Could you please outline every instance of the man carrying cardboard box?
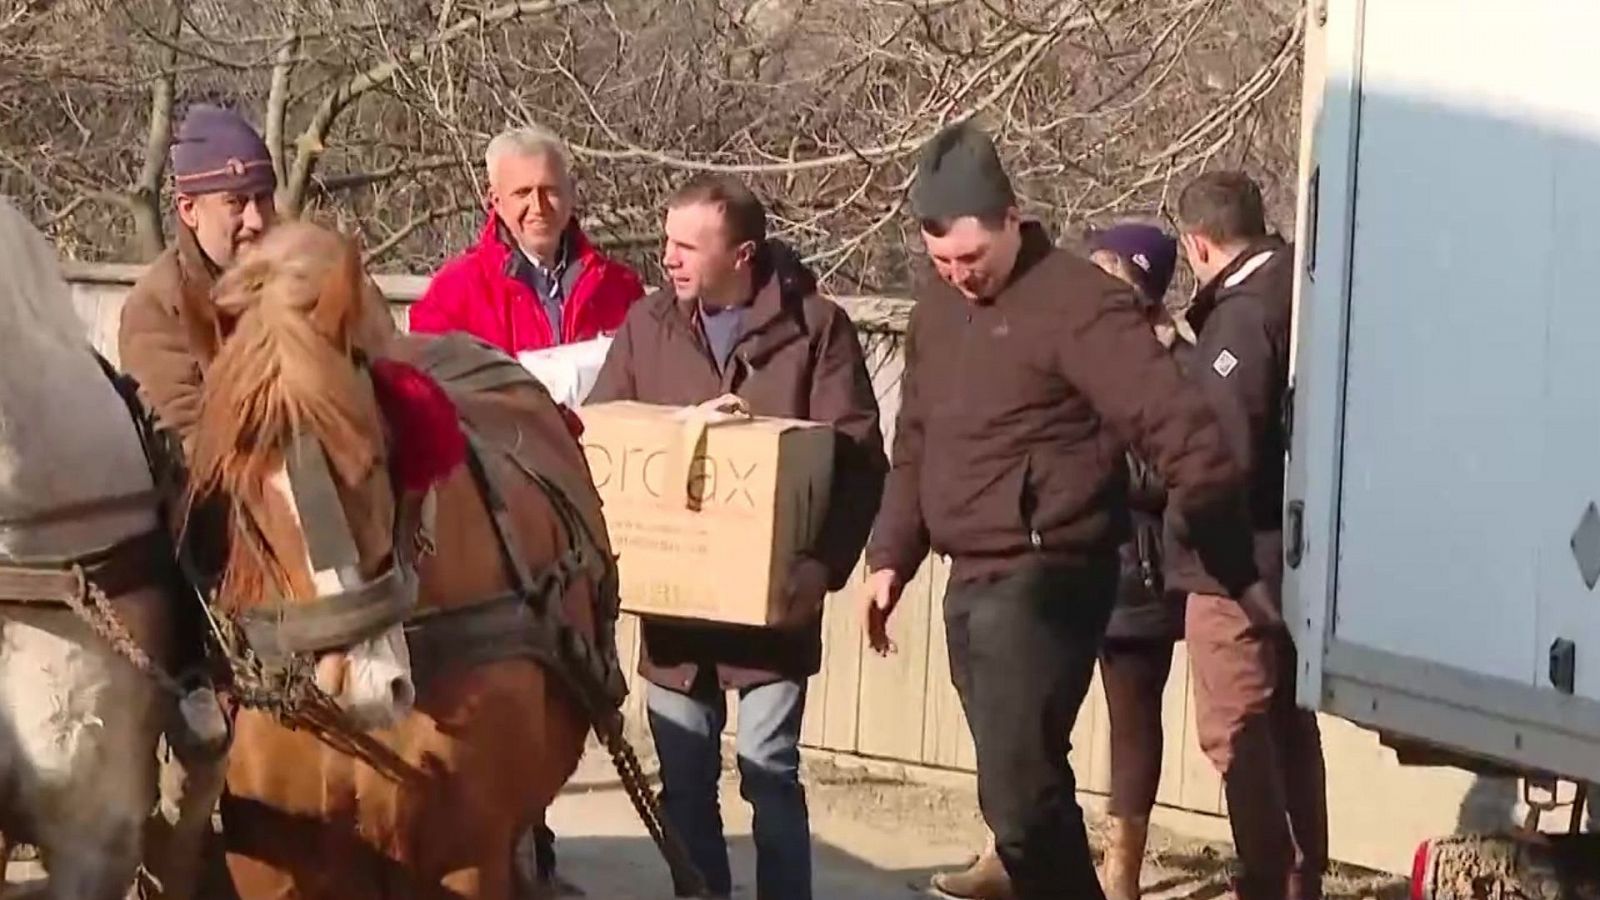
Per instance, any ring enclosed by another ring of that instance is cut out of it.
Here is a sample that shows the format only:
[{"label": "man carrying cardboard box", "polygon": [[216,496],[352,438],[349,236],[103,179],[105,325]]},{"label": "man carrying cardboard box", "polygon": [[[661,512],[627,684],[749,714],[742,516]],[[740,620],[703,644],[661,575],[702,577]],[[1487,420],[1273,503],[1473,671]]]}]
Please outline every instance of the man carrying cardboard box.
[{"label": "man carrying cardboard box", "polygon": [[663,264],[672,284],[635,305],[619,331],[587,402],[634,400],[670,406],[737,405],[755,415],[816,421],[831,426],[836,434],[829,503],[817,540],[788,570],[788,612],[781,627],[756,628],[645,618],[640,672],[648,681],[649,717],[661,765],[663,806],[715,896],[731,895],[731,877],[719,810],[720,736],[726,720],[725,691],[739,691],[737,750],[742,796],[754,806],[758,897],[762,900],[808,900],[812,896],[809,817],[799,776],[799,740],[807,679],[821,668],[821,600],[848,582],[876,514],[886,468],[876,401],[857,332],[842,309],[817,294],[816,280],[787,246],[766,238],[766,213],[761,203],[738,179],[704,174],[686,183],[668,203]]}]

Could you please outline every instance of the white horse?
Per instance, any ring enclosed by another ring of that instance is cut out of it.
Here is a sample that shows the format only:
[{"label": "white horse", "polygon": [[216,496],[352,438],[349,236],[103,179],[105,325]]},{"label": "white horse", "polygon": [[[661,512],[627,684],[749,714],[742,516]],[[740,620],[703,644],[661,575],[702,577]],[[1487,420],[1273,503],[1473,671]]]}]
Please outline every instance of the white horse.
[{"label": "white horse", "polygon": [[[0,834],[39,846],[49,878],[27,891],[63,900],[120,900],[135,877],[142,853],[141,833],[156,797],[156,745],[172,700],[65,607],[0,602]],[[92,355],[52,247],[13,206],[0,197],[0,411],[0,563],[81,557],[159,528],[151,477],[130,412]],[[174,597],[166,590],[146,586],[110,598],[132,637],[158,662],[168,656]]]}]

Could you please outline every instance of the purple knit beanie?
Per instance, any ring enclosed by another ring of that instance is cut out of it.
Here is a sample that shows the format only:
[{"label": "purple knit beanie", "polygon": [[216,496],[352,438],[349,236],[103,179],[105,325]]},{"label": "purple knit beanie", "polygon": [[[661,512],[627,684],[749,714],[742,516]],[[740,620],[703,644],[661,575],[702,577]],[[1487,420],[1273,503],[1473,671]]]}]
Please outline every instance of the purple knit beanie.
[{"label": "purple knit beanie", "polygon": [[276,187],[276,179],[270,155],[264,142],[250,124],[233,111],[211,105],[195,105],[188,110],[174,137],[171,155],[176,190],[180,193],[194,195],[223,192],[254,194],[273,191]]},{"label": "purple knit beanie", "polygon": [[1139,224],[1121,224],[1107,229],[1091,232],[1088,236],[1088,251],[1105,250],[1113,252],[1131,265],[1140,288],[1150,299],[1159,301],[1167,291],[1175,270],[1178,250],[1176,239],[1154,226]]}]

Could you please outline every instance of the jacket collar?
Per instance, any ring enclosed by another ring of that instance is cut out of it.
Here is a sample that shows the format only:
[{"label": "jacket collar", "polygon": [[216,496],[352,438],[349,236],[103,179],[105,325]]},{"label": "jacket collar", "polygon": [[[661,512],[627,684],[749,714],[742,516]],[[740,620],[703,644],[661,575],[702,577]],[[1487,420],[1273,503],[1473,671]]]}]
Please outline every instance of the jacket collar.
[{"label": "jacket collar", "polygon": [[1002,291],[1009,289],[1018,283],[1032,268],[1049,255],[1054,248],[1053,241],[1042,223],[1035,221],[1028,221],[1021,224],[1021,238],[1017,260]]},{"label": "jacket collar", "polygon": [[[523,255],[509,229],[495,212],[491,210],[480,233],[479,251],[487,254],[496,268],[509,274]],[[563,261],[568,266],[581,263],[587,266],[590,258],[597,252],[574,216],[563,233]]]},{"label": "jacket collar", "polygon": [[190,346],[196,355],[204,372],[219,351],[223,335],[212,295],[220,272],[203,251],[192,229],[180,223],[177,230],[176,255],[179,276],[178,295],[176,299],[178,316],[188,335]]},{"label": "jacket collar", "polygon": [[1266,262],[1257,259],[1265,254],[1281,252],[1287,248],[1286,242],[1276,235],[1270,235],[1251,243],[1227,266],[1197,291],[1185,314],[1187,319],[1195,329],[1202,329],[1206,319],[1231,291],[1237,288],[1255,274]]},{"label": "jacket collar", "polygon": [[1005,283],[996,296],[974,301],[968,300],[961,292],[941,278],[930,262],[922,265],[926,284],[948,299],[959,304],[996,305],[1003,303],[1006,295],[1055,249],[1053,240],[1044,225],[1038,221],[1028,220],[1020,224],[1020,241],[1017,258]]},{"label": "jacket collar", "polygon": [[[816,279],[791,248],[779,241],[768,240],[758,270],[760,282],[745,314],[744,331],[735,350],[735,356],[752,366],[758,366],[792,341],[805,337],[804,301],[816,292]],[[695,318],[697,301],[677,299],[668,288],[663,288],[664,301],[658,308],[658,317],[667,327],[684,329],[696,341],[700,340]]]}]

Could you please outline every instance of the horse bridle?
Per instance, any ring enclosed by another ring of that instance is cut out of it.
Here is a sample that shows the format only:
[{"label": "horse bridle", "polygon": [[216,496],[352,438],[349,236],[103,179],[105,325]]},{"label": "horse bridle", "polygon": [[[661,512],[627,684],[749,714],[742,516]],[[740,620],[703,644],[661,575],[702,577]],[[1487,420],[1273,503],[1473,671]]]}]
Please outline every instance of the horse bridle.
[{"label": "horse bridle", "polygon": [[[287,602],[280,596],[274,604],[241,612],[235,620],[250,651],[268,664],[298,655],[320,653],[349,648],[400,625],[417,609],[418,580],[415,570],[400,554],[401,538],[396,534],[395,551],[384,569],[370,580],[360,576],[359,557],[324,449],[314,438],[303,435],[294,438],[284,456],[291,502],[302,526],[313,583],[320,589],[314,600]],[[380,469],[372,477],[384,477]]]}]

